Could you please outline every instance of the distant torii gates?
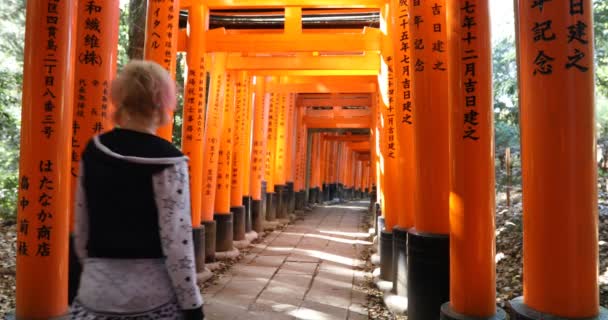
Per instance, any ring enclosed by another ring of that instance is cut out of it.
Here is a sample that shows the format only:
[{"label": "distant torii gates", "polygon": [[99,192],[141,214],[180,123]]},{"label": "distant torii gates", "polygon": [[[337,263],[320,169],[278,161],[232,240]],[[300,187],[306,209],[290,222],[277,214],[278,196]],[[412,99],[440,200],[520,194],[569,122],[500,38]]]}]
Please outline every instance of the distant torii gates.
[{"label": "distant torii gates", "polygon": [[[174,75],[177,51],[186,51],[187,72],[183,111],[182,151],[190,157],[191,204],[198,271],[219,252],[233,251],[233,242],[307,204],[339,196],[350,199],[371,193],[383,212],[379,231],[382,279],[394,282],[394,292],[408,298],[409,320],[481,318],[505,319],[505,312],[495,307],[494,174],[490,32],[488,0],[387,1],[379,0],[213,0],[149,1],[144,58],[158,62]],[[596,168],[595,161],[591,0],[519,2],[517,6],[524,201],[524,296],[511,302],[514,319],[544,319],[550,315],[570,319],[605,317],[605,310],[599,307]],[[17,246],[17,319],[47,319],[64,315],[68,309],[68,252],[71,199],[81,150],[91,136],[111,129],[108,85],[115,74],[119,16],[119,0],[28,1],[24,74]],[[284,10],[284,30],[208,30],[209,11],[221,9],[275,9]],[[380,28],[355,29],[302,29],[303,10],[320,9],[343,13],[361,9],[380,13]],[[179,29],[179,10],[188,10],[188,29]],[[168,125],[157,133],[168,140],[173,128]],[[583,32],[572,34],[572,26],[584,26]],[[365,129],[365,135],[343,133]],[[542,33],[534,32],[541,25],[547,27]]]}]

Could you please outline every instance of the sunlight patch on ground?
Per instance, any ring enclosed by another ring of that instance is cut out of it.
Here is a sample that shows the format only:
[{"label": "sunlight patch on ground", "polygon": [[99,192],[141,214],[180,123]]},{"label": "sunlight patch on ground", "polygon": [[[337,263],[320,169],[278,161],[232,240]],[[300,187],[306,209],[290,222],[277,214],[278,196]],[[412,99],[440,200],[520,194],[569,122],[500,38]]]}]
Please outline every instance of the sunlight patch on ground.
[{"label": "sunlight patch on ground", "polygon": [[315,234],[308,233],[306,234],[297,233],[283,232],[283,234],[288,235],[292,235],[299,236],[303,235],[304,237],[315,238],[332,241],[341,243],[352,244],[371,245],[372,243],[368,241],[358,240],[351,240],[347,239],[328,236]]},{"label": "sunlight patch on ground", "polygon": [[358,210],[362,210],[367,208],[360,206],[354,206],[336,205],[332,205],[331,208],[345,209]]},{"label": "sunlight patch on ground", "polygon": [[333,235],[350,237],[357,238],[368,238],[369,234],[368,233],[356,232],[345,232],[330,230],[319,230],[320,233]]},{"label": "sunlight patch on ground", "polygon": [[288,313],[297,319],[323,320],[328,320],[333,318],[331,316],[319,311],[314,310],[305,308],[301,308],[299,309]]}]

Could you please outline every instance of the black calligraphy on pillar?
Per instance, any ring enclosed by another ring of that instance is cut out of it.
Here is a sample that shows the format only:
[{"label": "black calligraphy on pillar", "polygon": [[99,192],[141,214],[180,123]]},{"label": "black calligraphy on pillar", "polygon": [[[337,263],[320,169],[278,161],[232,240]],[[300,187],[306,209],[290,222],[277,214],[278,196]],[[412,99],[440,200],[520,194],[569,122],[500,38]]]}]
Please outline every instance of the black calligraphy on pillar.
[{"label": "black calligraphy on pillar", "polygon": [[569,48],[570,52],[566,55],[567,61],[565,65],[566,70],[575,70],[581,72],[588,72],[590,63],[588,56],[589,54],[589,48],[587,36],[587,31],[588,25],[580,19],[584,19],[584,0],[569,0],[569,15],[574,18],[574,17],[578,18],[577,22],[567,27],[568,32],[567,37],[567,43],[573,47]]},{"label": "black calligraphy on pillar", "polygon": [[385,75],[387,82],[387,89],[388,102],[386,103],[387,131],[387,138],[386,143],[387,153],[387,157],[392,159],[396,159],[396,141],[395,136],[396,132],[395,127],[396,126],[395,121],[395,110],[394,106],[395,102],[394,96],[395,88],[395,84],[394,73],[393,68],[394,60],[392,56],[386,56],[385,61],[387,66]]},{"label": "black calligraphy on pillar", "polygon": [[477,39],[476,34],[476,3],[467,1],[461,9],[461,21],[462,33],[466,35],[461,41],[462,55],[461,61],[464,72],[461,77],[464,101],[464,126],[463,139],[467,140],[476,141],[480,139],[477,130],[479,125],[478,118],[479,114],[477,110],[477,83],[478,83],[476,71],[477,65],[479,61],[479,57],[477,53],[475,40]]},{"label": "black calligraphy on pillar", "polygon": [[103,62],[103,59],[98,49],[100,48],[100,38],[102,33],[100,20],[99,19],[103,10],[102,1],[91,0],[86,3],[84,8],[84,12],[87,16],[85,19],[85,33],[82,39],[78,39],[84,44],[78,54],[78,62],[81,64],[95,66],[101,66]]},{"label": "black calligraphy on pillar", "polygon": [[401,102],[401,119],[397,119],[401,124],[413,125],[412,93],[411,80],[411,49],[410,42],[411,37],[409,28],[410,12],[408,1],[400,1],[399,8],[399,18],[401,21],[398,26],[397,30],[400,34],[399,40],[401,45],[401,49],[397,54],[401,55],[401,59],[399,61],[395,60],[396,65],[401,67],[396,69],[401,71],[400,79],[401,91],[403,95]]},{"label": "black calligraphy on pillar", "polygon": [[59,27],[60,18],[57,9],[57,4],[53,2],[49,2],[47,6],[46,17],[46,22],[45,26],[47,31],[46,36],[46,54],[44,60],[44,71],[45,85],[41,88],[43,99],[42,111],[44,114],[42,122],[42,134],[45,138],[50,139],[55,131],[56,120],[54,119],[57,102],[57,95],[55,92],[55,78],[56,74],[55,70],[58,66],[57,53],[58,48],[57,37],[57,32],[61,31]]}]

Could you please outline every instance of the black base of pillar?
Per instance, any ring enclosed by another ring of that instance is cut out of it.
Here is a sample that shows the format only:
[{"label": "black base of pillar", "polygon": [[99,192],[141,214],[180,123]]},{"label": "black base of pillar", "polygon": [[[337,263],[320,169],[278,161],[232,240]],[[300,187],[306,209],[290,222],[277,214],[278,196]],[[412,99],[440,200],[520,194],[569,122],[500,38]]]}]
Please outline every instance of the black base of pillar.
[{"label": "black base of pillar", "polygon": [[198,273],[203,272],[205,268],[205,229],[204,225],[197,227],[193,227],[192,231],[193,235],[193,240],[195,261],[196,271]]},{"label": "black base of pillar", "polygon": [[440,320],[506,320],[507,316],[504,310],[500,308],[497,308],[496,312],[493,316],[487,317],[477,317],[464,315],[457,312],[453,310],[449,302],[445,302],[441,307],[441,311]]},{"label": "black base of pillar", "polygon": [[449,247],[449,235],[444,235],[424,233],[411,229],[408,233],[408,264],[407,275],[408,319],[413,320],[421,320],[436,319],[444,303],[449,301],[449,268],[450,264]]},{"label": "black base of pillar", "polygon": [[377,200],[376,195],[375,193],[371,193],[370,196],[370,205],[369,203],[370,212],[374,212],[372,213],[376,214],[376,202]]},{"label": "black base of pillar", "polygon": [[68,273],[68,305],[71,305],[75,298],[77,294],[80,282],[81,272],[82,274],[82,266],[78,257],[76,253],[74,241],[74,235],[70,233],[69,242],[69,250]]},{"label": "black base of pillar", "polygon": [[407,239],[408,229],[397,226],[392,229],[393,235],[393,293],[399,296],[407,297]]},{"label": "black base of pillar", "polygon": [[540,312],[525,305],[523,301],[523,297],[517,297],[509,302],[511,307],[510,318],[512,320],[608,320],[608,309],[600,307],[599,313],[596,317],[576,318],[568,318],[560,317]]},{"label": "black base of pillar", "polygon": [[252,199],[251,196],[243,196],[243,200],[242,201],[243,205],[245,208],[245,232],[248,233],[252,231],[252,224],[251,207],[251,203]]},{"label": "black base of pillar", "polygon": [[329,185],[330,195],[330,200],[332,200],[336,198],[338,198],[337,193],[337,185],[336,183],[332,183]]},{"label": "black base of pillar", "polygon": [[211,263],[215,261],[216,243],[216,221],[203,221],[202,224],[204,228],[205,232],[204,243],[205,259],[205,263]]},{"label": "black base of pillar", "polygon": [[304,210],[305,202],[305,192],[303,191],[299,191],[295,193],[295,210]]},{"label": "black base of pillar", "polygon": [[380,246],[379,250],[380,260],[380,279],[391,282],[393,281],[393,270],[392,272],[393,264],[393,233],[383,230],[381,233],[380,242],[379,240]]},{"label": "black base of pillar", "polygon": [[287,200],[288,206],[287,205],[288,210],[288,214],[295,212],[295,197],[294,182],[287,182],[287,194],[288,202]]},{"label": "black base of pillar", "polygon": [[266,221],[275,221],[276,219],[276,211],[277,201],[276,196],[274,192],[267,192],[266,195],[266,214],[265,212]]},{"label": "black base of pillar", "polygon": [[284,185],[275,185],[275,196],[277,200],[276,213],[276,218],[279,219],[285,219],[287,218],[286,195],[286,186]]},{"label": "black base of pillar", "polygon": [[260,214],[261,212],[261,217],[262,225],[265,220],[266,222],[266,213],[268,209],[268,195],[266,191],[265,190],[265,186],[264,184],[261,194],[261,209]]},{"label": "black base of pillar", "polygon": [[382,232],[385,228],[385,224],[384,217],[380,216],[378,216],[376,220],[377,221],[376,226],[376,234],[378,241],[378,245],[380,245],[380,242],[381,230]]},{"label": "black base of pillar", "polygon": [[323,201],[323,195],[322,191],[320,187],[317,187],[316,190],[316,202],[317,204],[321,204]]},{"label": "black base of pillar", "polygon": [[331,201],[331,195],[330,188],[330,184],[325,184],[324,183],[322,191],[323,193],[322,199],[323,197],[323,201],[328,202],[326,201]]},{"label": "black base of pillar", "polygon": [[232,213],[214,213],[214,220],[217,223],[216,228],[216,252],[224,252],[229,251],[233,249],[233,218]]},{"label": "black base of pillar", "polygon": [[309,191],[308,203],[310,204],[314,204],[316,200],[315,188],[310,188]]},{"label": "black base of pillar", "polygon": [[236,207],[231,207],[231,212],[233,216],[233,240],[238,241],[245,240],[245,206],[238,206]]},{"label": "black base of pillar", "polygon": [[252,199],[251,204],[252,229],[256,232],[259,233],[263,233],[263,229],[264,213],[262,209],[263,209],[262,200],[253,200]]}]

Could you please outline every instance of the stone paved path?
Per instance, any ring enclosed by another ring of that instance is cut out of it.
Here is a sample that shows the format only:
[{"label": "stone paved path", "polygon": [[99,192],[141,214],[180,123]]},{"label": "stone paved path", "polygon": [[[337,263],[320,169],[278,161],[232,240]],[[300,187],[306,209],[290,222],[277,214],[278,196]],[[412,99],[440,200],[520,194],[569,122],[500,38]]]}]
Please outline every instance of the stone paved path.
[{"label": "stone paved path", "polygon": [[212,286],[204,290],[205,308],[206,317],[211,320],[252,319],[268,320],[277,319],[368,319],[367,312],[364,307],[366,303],[366,295],[357,289],[357,284],[363,281],[364,273],[355,269],[363,262],[358,259],[360,250],[371,244],[367,238],[367,232],[359,228],[368,201],[364,202],[351,202],[341,205],[316,207],[313,211],[304,214],[294,223],[281,230],[272,232],[248,254],[227,272]]}]

